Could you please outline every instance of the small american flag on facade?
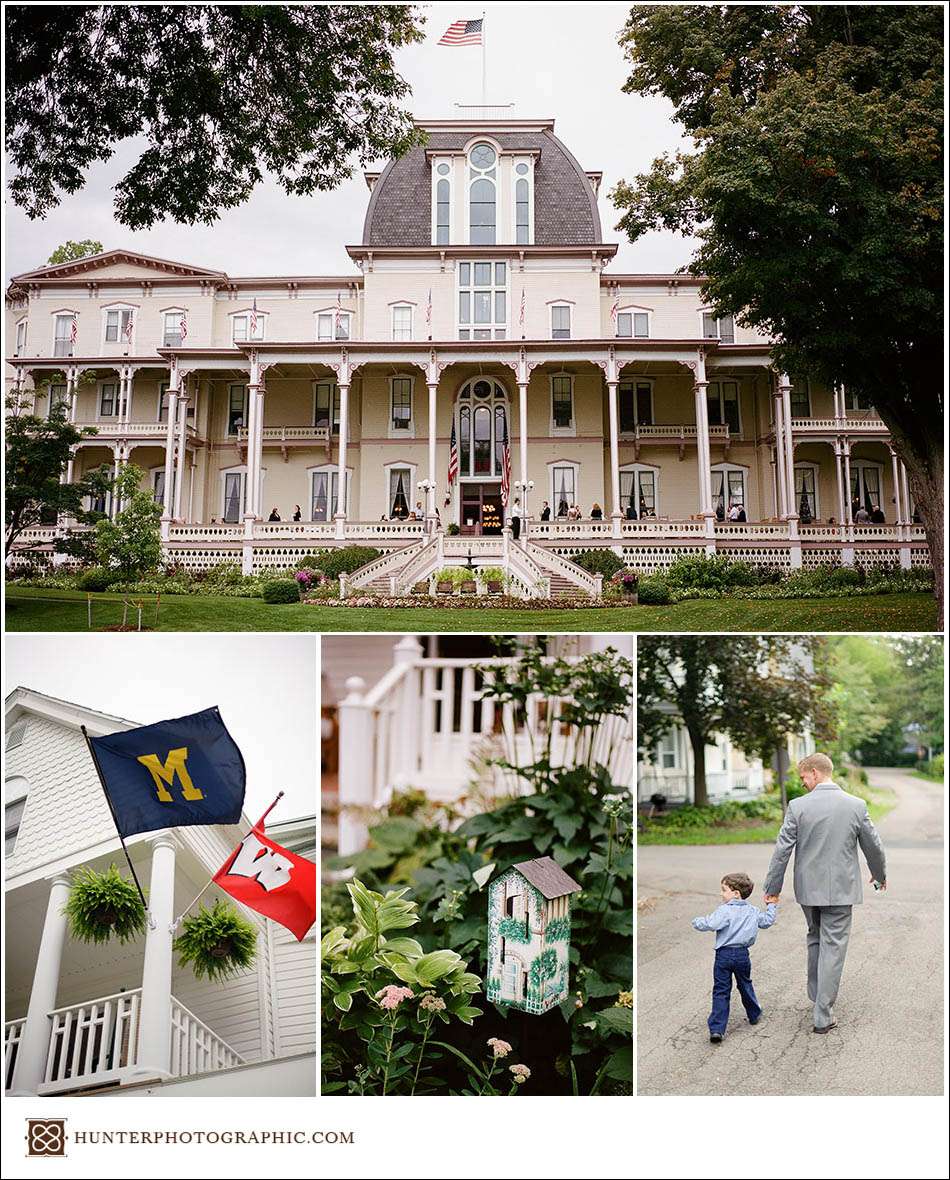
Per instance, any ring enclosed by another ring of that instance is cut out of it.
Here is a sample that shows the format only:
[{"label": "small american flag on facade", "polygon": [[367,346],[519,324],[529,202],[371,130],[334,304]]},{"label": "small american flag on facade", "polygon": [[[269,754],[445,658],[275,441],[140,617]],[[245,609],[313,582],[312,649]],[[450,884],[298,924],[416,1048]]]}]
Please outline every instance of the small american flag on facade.
[{"label": "small american flag on facade", "polygon": [[428,291],[426,309],[426,323],[431,326],[432,314],[432,292],[430,287]]},{"label": "small american flag on facade", "polygon": [[130,310],[125,324],[124,333],[129,343],[131,343],[134,327],[134,313]]},{"label": "small american flag on facade", "polygon": [[74,315],[72,319],[70,331],[70,343],[75,346],[78,334],[78,328],[77,319]]},{"label": "small american flag on facade", "polygon": [[437,44],[453,46],[482,45],[482,19],[477,20],[461,20],[452,22]]},{"label": "small american flag on facade", "polygon": [[519,320],[520,325],[523,327],[525,322],[525,289],[522,288],[520,305]]},{"label": "small american flag on facade", "polygon": [[502,452],[502,462],[501,495],[503,504],[507,507],[509,502],[511,479],[511,456],[507,422],[507,417],[503,429]]},{"label": "small american flag on facade", "polygon": [[612,322],[616,322],[619,308],[619,300],[615,299],[611,307],[610,312]]},{"label": "small american flag on facade", "polygon": [[253,301],[250,315],[249,328],[249,335],[252,339],[256,336],[258,328],[258,311],[255,298]]},{"label": "small american flag on facade", "polygon": [[187,320],[187,313],[183,309],[180,319],[180,336],[181,342],[185,341],[188,335]]},{"label": "small american flag on facade", "polygon": [[459,469],[459,460],[456,431],[455,423],[453,419],[450,441],[450,447],[447,477],[447,482],[450,488],[454,483],[458,477]]}]

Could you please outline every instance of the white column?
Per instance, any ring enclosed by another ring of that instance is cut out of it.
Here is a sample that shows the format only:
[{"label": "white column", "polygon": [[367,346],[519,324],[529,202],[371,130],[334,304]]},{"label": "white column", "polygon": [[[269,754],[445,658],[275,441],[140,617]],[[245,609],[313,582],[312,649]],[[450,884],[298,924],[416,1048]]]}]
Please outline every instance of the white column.
[{"label": "white column", "polygon": [[901,483],[903,497],[904,513],[905,521],[909,527],[913,525],[911,506],[911,500],[908,481],[907,471],[905,463],[901,459],[900,463]]},{"label": "white column", "polygon": [[67,925],[64,911],[70,887],[69,878],[65,874],[55,877],[51,882],[42,934],[33,977],[27,1014],[18,1051],[11,1093],[15,1095],[35,1094],[39,1085],[44,1081],[48,1055],[51,1025],[49,1014],[56,1006],[59,977]]},{"label": "white column", "polygon": [[436,479],[437,408],[437,383],[427,382],[428,396],[428,480],[430,485],[427,495],[426,512],[431,521],[435,517],[436,503],[435,483]]},{"label": "white column", "polygon": [[790,404],[791,383],[787,374],[781,373],[779,380],[778,391],[780,395],[784,429],[785,457],[785,467],[787,483],[787,492],[789,509],[788,513],[790,522],[798,520],[798,506],[796,501],[794,471],[794,446]]},{"label": "white column", "polygon": [[118,482],[122,469],[122,456],[121,447],[118,443],[114,448],[113,452],[114,456],[113,473],[113,491],[110,506],[110,518],[114,520],[121,510],[121,500],[118,487]]},{"label": "white column", "polygon": [[188,396],[184,390],[179,400],[178,444],[177,465],[174,493],[174,516],[180,523],[183,519],[182,508],[185,475],[187,426],[187,416]]},{"label": "white column", "polygon": [[257,418],[259,404],[256,395],[258,373],[256,363],[252,361],[251,378],[247,387],[247,419],[245,426],[247,432],[246,453],[245,500],[244,522],[252,522],[256,517],[256,493],[257,487],[256,456]]},{"label": "white column", "polygon": [[699,471],[700,510],[705,520],[707,537],[713,537],[715,514],[712,505],[711,478],[711,454],[709,434],[706,369],[704,356],[700,352],[696,363],[694,388],[697,435],[697,460]]},{"label": "white column", "polygon": [[257,388],[258,407],[256,416],[255,453],[256,486],[255,497],[255,515],[258,520],[264,519],[264,500],[263,493],[264,479],[263,456],[263,443],[265,400],[266,389],[262,373]]},{"label": "white column", "polygon": [[375,746],[373,739],[373,712],[362,703],[366,684],[361,677],[353,676],[346,680],[347,695],[338,705],[339,725],[339,851],[342,856],[358,851],[365,845],[367,828],[364,817],[374,802],[373,754]]},{"label": "white column", "polygon": [[842,446],[844,469],[844,478],[846,505],[846,512],[845,523],[849,526],[853,525],[850,467],[850,439],[846,437],[843,441]]},{"label": "white column", "polygon": [[[620,537],[621,523],[623,514],[620,501],[619,458],[618,390],[618,381],[609,379],[607,383],[611,490],[611,510],[612,532],[615,537]],[[705,387],[703,393],[705,405]]]},{"label": "white column", "polygon": [[162,834],[153,841],[149,893],[148,927],[145,940],[137,1063],[134,1078],[168,1077],[170,1072],[171,989],[173,950],[174,892],[176,844],[171,834]]},{"label": "white column", "polygon": [[344,524],[347,519],[348,508],[347,481],[346,477],[347,467],[348,402],[349,392],[349,382],[340,382],[338,387],[340,394],[340,413],[338,459],[338,502],[335,517],[338,523],[337,528],[338,535],[342,537]]},{"label": "white column", "polygon": [[78,376],[76,368],[74,367],[67,370],[67,396],[69,403],[69,419],[71,423],[75,423],[77,419],[78,387]]},{"label": "white column", "polygon": [[786,472],[786,453],[784,439],[784,416],[781,395],[776,389],[773,393],[773,414],[775,438],[777,482],[779,494],[780,515],[782,519],[787,520],[789,512],[788,501],[788,486]]},{"label": "white column", "polygon": [[898,458],[894,448],[889,446],[892,470],[892,480],[894,492],[894,499],[896,516],[895,523],[898,528],[898,536],[901,536],[901,527],[905,522],[906,517],[903,509]]},{"label": "white column", "polygon": [[162,521],[162,539],[168,541],[169,529],[173,514],[174,457],[175,439],[175,430],[179,381],[177,365],[173,363],[169,376],[169,387],[167,393],[167,423]]},{"label": "white column", "polygon": [[843,460],[841,443],[836,439],[834,446],[835,469],[838,501],[838,518],[839,527],[844,528],[847,519],[846,512],[846,505],[842,464]]}]

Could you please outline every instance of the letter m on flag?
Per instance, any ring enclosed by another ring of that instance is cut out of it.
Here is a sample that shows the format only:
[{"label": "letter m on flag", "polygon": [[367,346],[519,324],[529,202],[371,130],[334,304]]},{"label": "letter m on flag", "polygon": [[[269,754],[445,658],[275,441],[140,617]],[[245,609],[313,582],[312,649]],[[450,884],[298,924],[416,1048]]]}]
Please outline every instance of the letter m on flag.
[{"label": "letter m on flag", "polygon": [[259,824],[248,835],[213,877],[214,882],[229,895],[249,908],[286,927],[301,941],[316,921],[316,864],[280,846],[265,835]]}]

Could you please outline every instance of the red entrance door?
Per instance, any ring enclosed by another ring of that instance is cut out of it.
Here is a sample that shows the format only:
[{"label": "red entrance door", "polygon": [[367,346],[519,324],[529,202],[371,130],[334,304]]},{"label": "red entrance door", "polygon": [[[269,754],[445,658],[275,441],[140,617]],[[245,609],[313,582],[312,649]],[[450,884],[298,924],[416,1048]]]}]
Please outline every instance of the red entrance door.
[{"label": "red entrance door", "polygon": [[504,512],[498,483],[490,484],[465,484],[461,485],[460,510],[460,532],[464,535],[473,535],[496,536],[501,535],[504,523]]}]

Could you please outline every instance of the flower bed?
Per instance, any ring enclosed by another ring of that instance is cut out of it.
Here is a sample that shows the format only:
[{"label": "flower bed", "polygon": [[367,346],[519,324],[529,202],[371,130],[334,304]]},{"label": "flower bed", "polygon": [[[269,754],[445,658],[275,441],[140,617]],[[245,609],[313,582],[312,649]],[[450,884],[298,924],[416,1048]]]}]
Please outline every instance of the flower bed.
[{"label": "flower bed", "polygon": [[432,597],[428,595],[415,594],[403,596],[375,595],[360,595],[334,601],[312,597],[304,598],[304,604],[323,607],[336,606],[347,608],[380,608],[433,609],[451,598],[452,609],[471,609],[552,610],[615,608],[636,605],[627,595],[611,599],[582,597],[559,597],[526,599],[502,594],[478,595],[468,595],[463,598],[457,595],[445,595]]}]

